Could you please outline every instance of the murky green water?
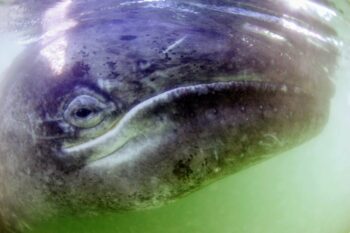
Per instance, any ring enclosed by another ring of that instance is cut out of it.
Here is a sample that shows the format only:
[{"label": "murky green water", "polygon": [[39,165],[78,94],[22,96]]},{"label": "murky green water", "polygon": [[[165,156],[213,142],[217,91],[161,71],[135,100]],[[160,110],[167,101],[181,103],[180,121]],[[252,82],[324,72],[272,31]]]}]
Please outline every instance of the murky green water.
[{"label": "murky green water", "polygon": [[[80,218],[69,216],[47,222],[33,229],[33,233],[163,233],[308,233],[350,233],[350,43],[350,24],[341,19],[335,25],[340,33],[344,40],[343,54],[335,78],[337,86],[337,92],[333,100],[331,114],[329,122],[322,134],[301,146],[272,159],[226,178],[169,205],[156,209],[120,214],[111,214],[103,216]],[[11,35],[0,35],[0,42],[1,46],[0,67],[2,71],[11,61],[13,56],[20,51],[20,47],[16,42],[16,37]],[[336,3],[344,12],[344,18],[350,18],[349,3],[345,1],[340,1]]]}]

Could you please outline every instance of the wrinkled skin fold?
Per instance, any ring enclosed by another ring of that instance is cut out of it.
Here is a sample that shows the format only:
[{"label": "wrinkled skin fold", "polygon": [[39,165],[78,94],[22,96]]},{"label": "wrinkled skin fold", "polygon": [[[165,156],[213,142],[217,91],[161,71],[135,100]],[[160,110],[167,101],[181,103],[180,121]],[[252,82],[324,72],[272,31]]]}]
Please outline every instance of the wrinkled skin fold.
[{"label": "wrinkled skin fold", "polygon": [[37,36],[4,74],[0,87],[0,232],[26,232],[30,225],[51,217],[69,212],[77,214],[132,210],[157,206],[175,200],[208,184],[294,147],[310,139],[319,133],[327,122],[330,102],[334,90],[331,78],[337,59],[337,46],[336,33],[327,23],[327,17],[336,17],[336,13],[324,4],[305,0],[304,7],[299,9],[286,1],[251,0],[213,1],[204,0],[126,1],[67,0],[40,7],[41,24],[34,31]]}]

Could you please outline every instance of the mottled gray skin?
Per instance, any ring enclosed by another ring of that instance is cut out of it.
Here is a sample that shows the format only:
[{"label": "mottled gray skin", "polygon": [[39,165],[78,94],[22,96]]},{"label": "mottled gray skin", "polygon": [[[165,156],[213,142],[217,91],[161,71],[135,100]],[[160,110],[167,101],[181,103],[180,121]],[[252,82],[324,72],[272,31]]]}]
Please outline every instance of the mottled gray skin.
[{"label": "mottled gray skin", "polygon": [[[20,232],[43,219],[68,212],[79,214],[129,210],[157,206],[180,197],[216,180],[298,145],[319,133],[327,120],[333,87],[329,78],[335,66],[337,54],[334,40],[335,32],[313,11],[292,11],[285,2],[262,0],[240,1],[178,0],[144,2],[77,0],[67,5],[63,14],[66,21],[73,20],[73,24],[30,44],[5,74],[1,84],[0,101],[0,232]],[[86,96],[96,102],[99,107],[86,100]],[[49,30],[43,26],[41,34]]]}]

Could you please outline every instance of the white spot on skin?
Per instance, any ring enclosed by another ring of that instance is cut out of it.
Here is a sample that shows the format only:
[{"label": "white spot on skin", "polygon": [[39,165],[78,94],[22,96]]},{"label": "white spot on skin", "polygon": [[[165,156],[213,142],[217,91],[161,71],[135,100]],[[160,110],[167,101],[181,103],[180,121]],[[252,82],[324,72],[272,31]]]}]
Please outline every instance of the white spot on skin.
[{"label": "white spot on skin", "polygon": [[287,85],[284,84],[284,86],[283,84],[280,90],[285,93],[289,90],[288,89]]},{"label": "white spot on skin", "polygon": [[217,168],[214,168],[214,172],[216,173],[220,172],[221,169],[219,167],[215,167]]}]

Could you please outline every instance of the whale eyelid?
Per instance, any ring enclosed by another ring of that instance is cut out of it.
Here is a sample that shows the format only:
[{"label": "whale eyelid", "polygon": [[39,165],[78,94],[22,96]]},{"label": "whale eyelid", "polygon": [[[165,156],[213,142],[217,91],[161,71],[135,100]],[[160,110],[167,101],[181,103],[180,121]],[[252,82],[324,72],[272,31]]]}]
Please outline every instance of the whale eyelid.
[{"label": "whale eyelid", "polygon": [[108,103],[106,103],[93,96],[82,94],[84,95],[77,96],[69,102],[66,106],[64,110],[63,117],[64,121],[73,126],[79,128],[92,128],[98,125],[103,122],[106,116],[106,108],[108,108]]}]

